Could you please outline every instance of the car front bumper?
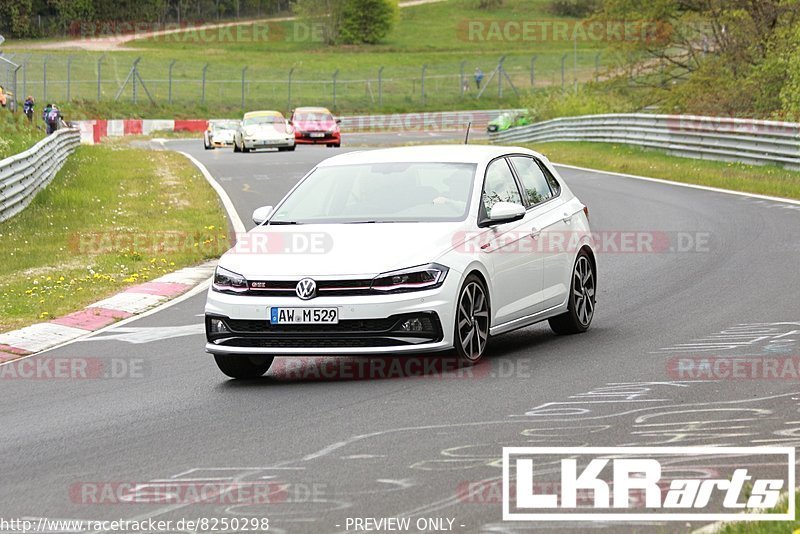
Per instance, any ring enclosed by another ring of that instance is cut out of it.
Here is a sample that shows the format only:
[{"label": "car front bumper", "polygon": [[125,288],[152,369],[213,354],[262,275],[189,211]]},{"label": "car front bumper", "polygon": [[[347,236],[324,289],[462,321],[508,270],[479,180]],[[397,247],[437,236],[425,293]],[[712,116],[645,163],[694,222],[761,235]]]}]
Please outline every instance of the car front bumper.
[{"label": "car front bumper", "polygon": [[297,144],[341,144],[341,136],[339,132],[334,133],[320,132],[296,132],[296,136],[295,139]]},{"label": "car front bumper", "polygon": [[[207,343],[206,352],[222,355],[293,355],[416,354],[446,350],[453,347],[455,304],[458,287],[458,273],[450,272],[443,285],[434,290],[381,295],[333,296],[304,300],[294,297],[243,296],[209,291],[205,310]],[[270,307],[338,308],[338,325],[270,325]],[[402,323],[418,318],[423,326],[423,331],[401,331]],[[221,332],[211,327],[214,320],[223,322],[228,332]]]},{"label": "car front bumper", "polygon": [[246,149],[277,148],[287,148],[295,146],[295,138],[285,139],[270,139],[248,138],[244,138],[243,143]]}]

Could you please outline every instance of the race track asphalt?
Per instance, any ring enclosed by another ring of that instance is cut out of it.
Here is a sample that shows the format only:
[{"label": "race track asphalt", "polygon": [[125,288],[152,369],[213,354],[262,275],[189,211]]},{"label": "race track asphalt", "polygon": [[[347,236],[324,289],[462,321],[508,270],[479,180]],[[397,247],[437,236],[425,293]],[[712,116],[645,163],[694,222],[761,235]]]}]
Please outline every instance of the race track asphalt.
[{"label": "race track asphalt", "polygon": [[[592,228],[609,239],[600,257],[597,313],[589,333],[555,337],[544,323],[493,339],[489,360],[469,373],[389,373],[379,364],[368,366],[367,377],[349,377],[360,362],[323,359],[279,360],[261,381],[227,381],[203,349],[203,292],[145,317],[35,358],[117,359],[121,378],[45,379],[0,378],[0,517],[97,519],[134,518],[269,517],[272,532],[309,533],[345,532],[346,518],[393,516],[452,518],[455,532],[524,532],[546,528],[578,532],[590,527],[617,533],[623,525],[503,523],[497,488],[502,446],[661,445],[798,445],[800,385],[797,380],[751,379],[694,380],[669,370],[674,358],[701,355],[776,358],[800,355],[800,231],[800,206],[564,168],[561,174],[589,208]],[[344,149],[299,146],[296,152],[236,154],[229,150],[203,151],[200,141],[169,141],[168,148],[187,152],[199,159],[226,190],[248,229],[253,208],[274,203],[315,163]],[[94,487],[208,480],[271,483],[280,489],[269,504],[212,502],[118,503],[109,495],[92,504]],[[667,246],[659,252],[614,252],[615,231],[648,233]],[[623,527],[637,532],[687,532],[688,524],[654,522]],[[473,494],[462,491],[476,481],[489,481],[486,491]]]}]

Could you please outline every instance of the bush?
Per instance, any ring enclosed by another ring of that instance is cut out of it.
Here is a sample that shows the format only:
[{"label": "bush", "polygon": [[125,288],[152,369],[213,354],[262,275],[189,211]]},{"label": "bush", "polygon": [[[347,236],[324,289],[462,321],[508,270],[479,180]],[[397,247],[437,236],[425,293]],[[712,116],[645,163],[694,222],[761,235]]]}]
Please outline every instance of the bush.
[{"label": "bush", "polygon": [[601,0],[551,0],[549,7],[549,11],[554,15],[562,17],[569,17],[582,18],[592,14],[600,9],[602,4]]},{"label": "bush", "polygon": [[390,31],[396,18],[397,4],[391,0],[347,0],[342,13],[342,24],[339,34],[343,43],[352,44],[375,44],[381,41]]}]

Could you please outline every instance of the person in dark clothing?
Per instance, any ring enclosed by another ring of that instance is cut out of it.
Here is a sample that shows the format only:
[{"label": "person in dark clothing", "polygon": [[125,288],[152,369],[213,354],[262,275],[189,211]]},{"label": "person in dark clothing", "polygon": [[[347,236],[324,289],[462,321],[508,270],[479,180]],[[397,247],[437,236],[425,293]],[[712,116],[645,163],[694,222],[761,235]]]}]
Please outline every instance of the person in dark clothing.
[{"label": "person in dark clothing", "polygon": [[45,113],[45,121],[47,128],[47,135],[51,134],[58,130],[60,123],[62,117],[60,111],[56,105],[50,105],[49,112],[46,108]]},{"label": "person in dark clothing", "polygon": [[34,98],[32,96],[28,96],[24,103],[23,110],[29,121],[32,122],[34,112],[35,104]]}]

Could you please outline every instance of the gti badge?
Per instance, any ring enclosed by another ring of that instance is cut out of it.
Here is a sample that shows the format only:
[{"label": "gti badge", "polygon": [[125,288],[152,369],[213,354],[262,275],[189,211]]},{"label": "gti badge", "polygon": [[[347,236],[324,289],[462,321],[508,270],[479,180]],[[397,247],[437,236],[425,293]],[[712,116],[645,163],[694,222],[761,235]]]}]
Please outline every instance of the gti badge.
[{"label": "gti badge", "polygon": [[316,294],[316,283],[313,279],[309,278],[304,278],[299,281],[296,286],[296,292],[297,296],[301,299],[306,300],[313,298]]}]

